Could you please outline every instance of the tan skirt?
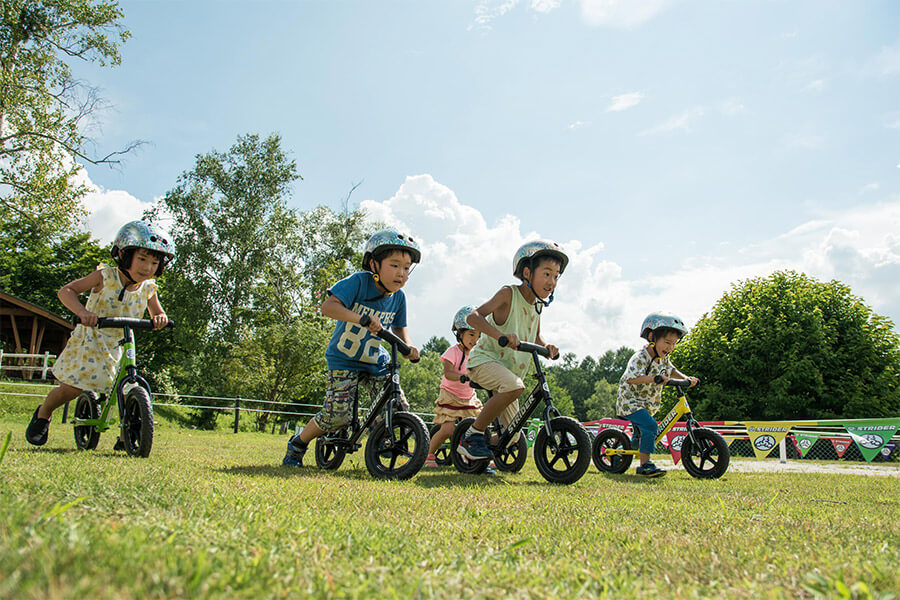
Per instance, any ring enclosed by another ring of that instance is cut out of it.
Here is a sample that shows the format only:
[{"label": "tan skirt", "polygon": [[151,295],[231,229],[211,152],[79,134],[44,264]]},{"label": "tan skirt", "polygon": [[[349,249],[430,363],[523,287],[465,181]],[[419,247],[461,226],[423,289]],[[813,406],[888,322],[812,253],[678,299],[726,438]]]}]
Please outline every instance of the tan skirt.
[{"label": "tan skirt", "polygon": [[433,423],[438,425],[447,422],[454,422],[458,419],[469,417],[477,417],[481,410],[483,405],[474,393],[470,399],[462,399],[455,396],[446,390],[441,388],[436,404]]}]

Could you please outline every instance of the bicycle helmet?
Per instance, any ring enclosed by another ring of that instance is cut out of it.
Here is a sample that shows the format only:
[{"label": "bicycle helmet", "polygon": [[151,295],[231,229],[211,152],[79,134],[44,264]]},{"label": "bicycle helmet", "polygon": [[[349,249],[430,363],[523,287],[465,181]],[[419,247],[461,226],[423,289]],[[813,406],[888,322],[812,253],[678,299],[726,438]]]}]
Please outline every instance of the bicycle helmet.
[{"label": "bicycle helmet", "polygon": [[381,250],[394,249],[404,250],[409,252],[413,263],[419,263],[421,259],[421,251],[419,245],[412,237],[403,234],[393,229],[386,229],[375,233],[370,237],[366,244],[361,267],[365,270],[370,270],[369,265],[370,259]]},{"label": "bicycle helmet", "polygon": [[649,313],[642,323],[640,337],[650,341],[649,336],[651,332],[659,328],[664,327],[672,329],[679,332],[682,337],[687,334],[688,330],[683,321],[677,316],[671,313],[659,312]]},{"label": "bicycle helmet", "polygon": [[554,257],[560,261],[560,275],[563,273],[569,260],[567,256],[555,242],[548,240],[536,240],[523,245],[516,251],[513,261],[513,273],[516,278],[523,279],[523,271],[526,266],[530,268],[536,259],[542,256],[550,256]]},{"label": "bicycle helmet", "polygon": [[454,317],[451,330],[454,334],[458,334],[465,330],[473,329],[467,322],[467,318],[475,309],[473,306],[467,305],[458,310]]},{"label": "bicycle helmet", "polygon": [[173,260],[175,255],[175,249],[170,237],[163,229],[151,222],[139,220],[127,223],[118,231],[111,250],[112,257],[120,268],[125,269],[130,265],[121,264],[121,260],[128,260],[127,250],[141,248],[160,253],[164,256],[158,269],[157,275],[161,274],[165,265]]}]

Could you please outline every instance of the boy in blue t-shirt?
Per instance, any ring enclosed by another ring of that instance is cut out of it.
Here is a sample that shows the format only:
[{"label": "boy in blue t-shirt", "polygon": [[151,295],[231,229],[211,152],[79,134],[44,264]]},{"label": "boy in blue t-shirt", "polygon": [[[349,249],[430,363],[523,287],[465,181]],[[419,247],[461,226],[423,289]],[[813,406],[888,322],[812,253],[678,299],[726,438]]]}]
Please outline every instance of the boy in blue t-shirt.
[{"label": "boy in blue t-shirt", "polygon": [[[388,374],[389,355],[376,335],[382,328],[388,327],[411,348],[411,353],[405,357],[413,361],[419,358],[418,350],[410,344],[407,329],[406,300],[401,288],[406,284],[413,265],[420,262],[421,254],[418,243],[393,229],[376,232],[367,242],[362,265],[364,270],[341,280],[328,289],[328,295],[321,307],[322,314],[338,321],[326,351],[328,381],[323,409],[312,418],[300,433],[289,440],[283,464],[300,467],[310,441],[326,433],[337,431],[349,424],[360,384],[367,386],[371,398],[380,391]],[[366,327],[359,324],[363,314],[371,318]]]}]

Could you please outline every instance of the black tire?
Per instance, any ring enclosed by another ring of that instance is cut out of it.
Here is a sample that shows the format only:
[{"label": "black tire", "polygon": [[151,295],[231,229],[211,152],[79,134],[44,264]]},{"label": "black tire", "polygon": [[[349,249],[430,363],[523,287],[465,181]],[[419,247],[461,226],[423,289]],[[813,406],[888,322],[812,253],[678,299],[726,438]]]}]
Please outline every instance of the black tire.
[{"label": "black tire", "polygon": [[[324,437],[317,437],[314,451],[316,463],[318,467],[326,470],[335,470],[340,467],[346,455],[346,447],[339,446],[333,443],[329,443],[325,441]],[[326,434],[326,437],[340,437],[345,439],[349,437],[348,430],[344,429],[332,434]]]},{"label": "black tire", "polygon": [[146,458],[150,453],[152,447],[154,427],[152,405],[149,393],[143,388],[138,385],[128,390],[125,395],[123,420],[121,430],[121,437],[126,453],[131,456]]},{"label": "black tire", "polygon": [[611,428],[607,428],[600,431],[594,439],[592,446],[592,457],[594,465],[602,472],[620,474],[628,470],[633,460],[633,455],[621,455],[607,456],[604,451],[608,449],[613,449],[631,450],[631,440],[621,431]]},{"label": "black tire", "polygon": [[[74,417],[78,419],[95,419],[99,418],[100,412],[100,407],[98,397],[94,392],[88,391],[82,391],[77,398],[75,406]],[[82,450],[92,450],[96,448],[99,442],[100,434],[93,426],[80,426],[76,425],[74,428],[74,435],[76,446]]]},{"label": "black tire", "polygon": [[[448,439],[436,450],[435,455],[436,463],[441,466],[447,466],[452,464],[450,440]],[[436,433],[441,429],[441,425],[433,424],[430,429],[429,433],[432,440]]]},{"label": "black tire", "polygon": [[396,443],[392,448],[389,444],[390,436],[383,420],[377,423],[368,437],[365,449],[365,460],[368,471],[374,478],[404,480],[413,477],[423,466],[427,457],[430,440],[427,427],[418,416],[407,412],[396,412],[392,418]]},{"label": "black tire", "polygon": [[555,417],[551,422],[555,439],[551,440],[545,426],[541,427],[536,436],[533,448],[535,464],[539,472],[548,482],[562,484],[571,484],[577,481],[585,474],[591,463],[591,443],[590,436],[584,427],[571,417]]},{"label": "black tire", "polygon": [[450,455],[454,466],[460,473],[469,474],[483,474],[489,464],[489,460],[471,460],[460,454],[457,449],[462,438],[475,420],[474,418],[468,417],[457,423],[450,441]]},{"label": "black tire", "polygon": [[727,471],[730,461],[730,453],[727,443],[721,435],[711,429],[699,428],[692,431],[697,444],[691,440],[691,435],[686,435],[682,443],[681,452],[681,460],[686,471],[695,478],[710,479],[720,478]]},{"label": "black tire", "polygon": [[528,448],[525,431],[521,431],[517,442],[509,446],[494,451],[494,460],[496,468],[501,471],[515,473],[520,471],[523,467],[527,460]]}]

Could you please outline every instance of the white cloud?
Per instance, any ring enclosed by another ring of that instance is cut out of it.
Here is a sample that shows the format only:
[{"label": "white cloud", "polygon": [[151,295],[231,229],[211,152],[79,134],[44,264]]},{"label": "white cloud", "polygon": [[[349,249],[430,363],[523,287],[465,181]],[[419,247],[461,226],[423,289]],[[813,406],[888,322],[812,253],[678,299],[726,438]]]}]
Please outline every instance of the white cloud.
[{"label": "white cloud", "polygon": [[696,106],[686,110],[680,114],[672,117],[663,123],[650,129],[644,131],[639,135],[651,135],[671,132],[676,131],[690,132],[692,123],[701,117],[706,113],[706,108],[702,106]]},{"label": "white cloud", "polygon": [[561,0],[532,0],[531,5],[531,9],[536,12],[543,13],[547,13],[557,8],[561,5]]},{"label": "white cloud", "polygon": [[76,176],[77,183],[83,183],[91,190],[82,199],[84,206],[88,212],[84,228],[104,244],[112,242],[120,227],[130,221],[140,219],[144,211],[150,208],[154,203],[142,201],[123,190],[105,190],[91,181],[86,171],[82,168]]},{"label": "white cloud", "polygon": [[726,116],[735,116],[745,111],[745,107],[741,100],[736,98],[731,98],[721,102],[719,105],[719,111]]},{"label": "white cloud", "polygon": [[883,46],[877,55],[873,56],[863,68],[865,74],[884,77],[888,77],[900,74],[900,40],[891,46]]},{"label": "white cloud", "polygon": [[804,88],[804,90],[809,91],[816,93],[820,93],[824,88],[824,79],[817,79],[808,83]]},{"label": "white cloud", "polygon": [[677,0],[580,0],[582,18],[589,24],[614,28],[629,29],[645,23],[675,4]]},{"label": "white cloud", "polygon": [[[596,355],[621,345],[638,346],[638,326],[647,312],[664,309],[678,313],[692,326],[738,280],[767,275],[779,269],[795,269],[824,280],[835,278],[845,282],[880,314],[900,318],[900,235],[900,200],[889,204],[851,209],[799,225],[779,237],[731,252],[724,246],[721,255],[686,257],[680,267],[670,272],[653,273],[643,279],[631,278],[618,264],[606,257],[602,241],[558,240],[571,258],[554,300],[541,317],[545,339],[581,356]],[[459,201],[454,192],[428,175],[409,176],[392,198],[383,202],[367,200],[360,205],[371,217],[410,232],[423,244],[423,261],[414,272],[405,291],[409,297],[410,329],[414,341],[420,345],[433,335],[449,337],[450,318],[460,306],[485,302],[503,284],[513,283],[511,260],[516,249],[527,240],[541,237],[541,232],[529,230],[515,216],[509,215],[489,225],[478,210]]]},{"label": "white cloud", "polygon": [[611,97],[611,104],[606,109],[607,112],[614,112],[626,110],[635,106],[644,98],[644,95],[639,92],[632,92]]},{"label": "white cloud", "polygon": [[519,0],[482,0],[475,8],[475,12],[476,16],[473,24],[468,27],[469,30],[475,29],[486,30],[492,29],[491,23],[496,19],[503,16],[513,9],[519,2]]},{"label": "white cloud", "polygon": [[589,122],[584,122],[579,120],[569,124],[568,127],[569,130],[574,130],[579,129],[588,125],[589,125]]}]

